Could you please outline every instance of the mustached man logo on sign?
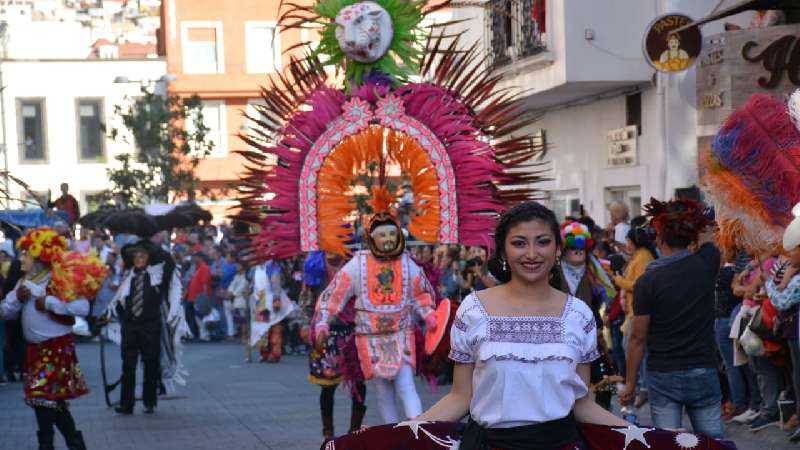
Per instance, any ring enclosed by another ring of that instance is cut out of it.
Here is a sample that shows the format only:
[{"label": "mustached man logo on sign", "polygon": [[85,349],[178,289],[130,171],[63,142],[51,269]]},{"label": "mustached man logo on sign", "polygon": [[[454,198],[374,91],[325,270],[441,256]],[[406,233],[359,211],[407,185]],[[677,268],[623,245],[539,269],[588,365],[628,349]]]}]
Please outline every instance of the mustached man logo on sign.
[{"label": "mustached man logo on sign", "polygon": [[692,27],[681,31],[677,30],[693,22],[690,17],[678,14],[670,14],[655,19],[647,29],[644,39],[643,48],[646,59],[656,70],[664,72],[679,72],[687,69],[694,64],[702,48],[702,36],[698,27]]}]

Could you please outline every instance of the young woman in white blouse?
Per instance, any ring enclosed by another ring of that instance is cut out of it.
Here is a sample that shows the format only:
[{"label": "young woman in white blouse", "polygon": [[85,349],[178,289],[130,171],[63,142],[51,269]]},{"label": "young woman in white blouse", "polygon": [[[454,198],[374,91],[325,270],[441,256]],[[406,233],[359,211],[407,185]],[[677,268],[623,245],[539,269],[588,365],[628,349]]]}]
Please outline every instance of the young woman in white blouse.
[{"label": "young woman in white blouse", "polygon": [[527,202],[510,209],[500,219],[495,232],[496,252],[488,266],[501,285],[469,295],[460,305],[451,333],[451,359],[456,362],[452,390],[429,410],[418,417],[418,421],[458,421],[469,414],[469,422],[460,442],[460,450],[496,448],[555,449],[580,447],[577,422],[616,426],[631,425],[594,403],[588,394],[590,363],[598,357],[594,316],[589,307],[581,301],[551,287],[547,280],[560,255],[560,229],[553,212],[538,203]]}]

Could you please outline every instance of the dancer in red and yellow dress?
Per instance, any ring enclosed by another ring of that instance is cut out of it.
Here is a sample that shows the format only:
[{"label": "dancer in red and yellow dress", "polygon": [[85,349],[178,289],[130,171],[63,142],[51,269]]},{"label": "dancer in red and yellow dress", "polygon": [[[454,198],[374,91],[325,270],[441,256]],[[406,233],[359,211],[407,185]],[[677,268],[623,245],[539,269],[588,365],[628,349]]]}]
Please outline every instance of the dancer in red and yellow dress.
[{"label": "dancer in red and yellow dress", "polygon": [[72,330],[75,316],[87,316],[90,310],[88,298],[93,298],[106,274],[106,268],[97,258],[66,251],[67,245],[66,239],[50,229],[44,227],[31,230],[18,243],[22,269],[26,275],[0,304],[0,316],[5,319],[17,319],[21,317],[24,335],[28,345],[25,360],[24,390],[26,403],[34,409],[39,430],[37,434],[40,450],[53,449],[54,425],[61,432],[70,450],[86,449],[82,434],[77,429],[67,401],[86,394],[88,390],[78,362]]}]

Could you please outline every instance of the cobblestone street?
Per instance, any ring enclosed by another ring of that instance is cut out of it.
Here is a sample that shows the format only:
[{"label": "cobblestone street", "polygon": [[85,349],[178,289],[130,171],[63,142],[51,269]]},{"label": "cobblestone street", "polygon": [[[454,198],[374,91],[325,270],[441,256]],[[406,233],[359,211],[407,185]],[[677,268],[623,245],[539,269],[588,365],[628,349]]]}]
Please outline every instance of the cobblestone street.
[{"label": "cobblestone street", "polygon": [[[306,380],[307,360],[305,356],[290,356],[274,365],[244,363],[241,347],[230,344],[188,344],[185,359],[190,372],[189,385],[182,389],[178,398],[162,400],[154,416],[143,415],[139,403],[133,416],[118,416],[106,407],[102,396],[99,363],[99,345],[94,343],[79,344],[79,357],[92,393],[72,402],[72,411],[90,450],[121,449],[151,450],[216,449],[257,450],[314,450],[319,448],[321,427],[318,406],[319,390]],[[0,388],[0,450],[31,450],[36,448],[34,414],[23,404],[21,384],[11,384]],[[760,450],[797,448],[787,444],[783,433],[774,428],[755,434],[737,427],[728,427],[728,435],[744,450]],[[347,430],[350,414],[350,400],[339,389],[336,399],[336,430]],[[109,376],[114,378],[120,374],[118,348],[110,343],[108,349]],[[374,393],[368,390],[367,399],[369,410],[365,422],[372,425],[379,422]],[[438,395],[432,394],[429,387],[419,384],[418,388],[426,408],[450,388],[440,389]],[[63,442],[59,435],[56,448],[64,449]],[[647,423],[647,411],[640,411],[640,417]]]}]

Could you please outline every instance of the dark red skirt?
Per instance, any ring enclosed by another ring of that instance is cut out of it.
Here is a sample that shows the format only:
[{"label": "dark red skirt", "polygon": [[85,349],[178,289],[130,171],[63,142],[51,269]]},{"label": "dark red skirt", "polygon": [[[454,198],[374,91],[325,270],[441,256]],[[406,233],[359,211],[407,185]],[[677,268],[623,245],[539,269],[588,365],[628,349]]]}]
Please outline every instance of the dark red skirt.
[{"label": "dark red skirt", "polygon": [[[459,448],[461,434],[466,424],[449,422],[405,422],[398,424],[392,424],[372,427],[324,442],[320,450],[451,450]],[[687,432],[676,432],[646,427],[614,427],[585,424],[579,424],[581,440],[562,449],[552,450],[613,450],[617,449],[640,450],[647,449],[670,450],[735,450],[736,446],[732,442],[716,440],[706,436]]]},{"label": "dark red skirt", "polygon": [[32,406],[40,406],[55,407],[58,401],[71,399],[84,395],[89,392],[79,365],[76,353],[73,335],[70,334],[47,340],[38,344],[28,344],[25,360],[25,382],[24,391],[26,403]]}]

